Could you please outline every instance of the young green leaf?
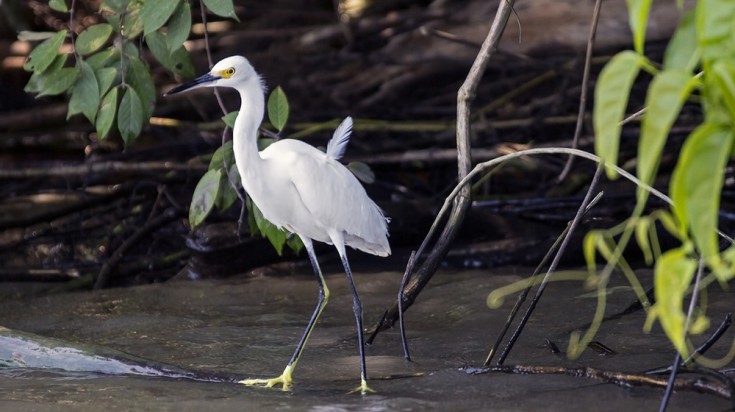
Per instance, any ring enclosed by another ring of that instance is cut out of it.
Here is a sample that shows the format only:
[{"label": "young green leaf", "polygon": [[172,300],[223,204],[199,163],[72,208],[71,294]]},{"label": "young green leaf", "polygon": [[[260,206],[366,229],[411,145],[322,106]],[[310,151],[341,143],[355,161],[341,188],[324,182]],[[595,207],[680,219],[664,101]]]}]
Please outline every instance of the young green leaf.
[{"label": "young green leaf", "polygon": [[168,21],[178,6],[181,0],[168,0],[164,1],[146,1],[143,6],[141,13],[141,17],[143,21],[144,33],[146,35],[159,29]]},{"label": "young green leaf", "polygon": [[219,170],[209,170],[200,180],[195,188],[189,210],[189,222],[192,229],[201,224],[213,209],[221,186],[221,180],[222,172]]},{"label": "young green leaf", "polygon": [[656,263],[654,271],[654,286],[655,304],[648,313],[646,324],[649,330],[653,321],[658,318],[666,334],[684,359],[688,357],[688,351],[686,340],[685,321],[686,317],[683,310],[683,299],[691,282],[698,263],[691,257],[685,245],[668,251],[661,256]]},{"label": "young green leaf", "polygon": [[112,25],[105,23],[92,25],[79,34],[75,42],[75,47],[78,54],[82,55],[86,55],[94,52],[101,48],[107,41],[112,33]]},{"label": "young green leaf", "polygon": [[723,181],[723,171],[727,162],[733,141],[733,133],[731,128],[705,123],[694,131],[686,140],[671,178],[670,190],[674,206],[674,212],[684,233],[688,230],[692,235],[694,242],[702,257],[708,262],[719,254],[717,235],[719,205]]},{"label": "young green leaf", "polygon": [[131,87],[127,87],[119,106],[117,122],[119,131],[126,145],[129,145],[140,133],[142,129],[144,114],[140,98],[136,90]]},{"label": "young green leaf", "polygon": [[41,72],[45,71],[51,64],[57,56],[59,49],[67,35],[67,30],[60,30],[55,36],[44,41],[33,49],[24,65],[25,71]]},{"label": "young green leaf", "polygon": [[219,16],[231,18],[239,22],[239,19],[235,13],[234,9],[233,0],[204,0],[204,3],[209,10],[213,13]]},{"label": "young green leaf", "polygon": [[644,48],[646,31],[646,27],[651,6],[652,0],[626,0],[629,12],[629,20],[634,40],[634,47],[637,53],[644,55]]},{"label": "young green leaf", "polygon": [[682,18],[666,49],[663,63],[664,69],[682,69],[688,71],[692,71],[697,62],[699,53],[698,48],[694,11],[692,9]]},{"label": "young green leaf", "polygon": [[[640,142],[638,148],[637,177],[647,184],[651,184],[657,171],[662,150],[671,128],[679,113],[684,102],[695,87],[699,85],[699,81],[686,71],[678,69],[664,70],[655,76],[649,87],[646,100],[647,111],[642,123]],[[641,204],[647,199],[648,191],[638,188],[638,200]]]},{"label": "young green leaf", "polygon": [[69,9],[64,0],[49,0],[49,7],[54,10],[56,11],[63,12],[68,12]]},{"label": "young green leaf", "polygon": [[223,122],[230,128],[234,128],[234,124],[238,114],[239,114],[239,111],[232,111],[222,117]]},{"label": "young green leaf", "polygon": [[109,134],[113,127],[117,111],[118,99],[118,88],[116,87],[110,90],[102,99],[95,125],[98,137],[101,140],[105,139]]},{"label": "young green leaf", "polygon": [[[624,117],[628,102],[629,94],[633,83],[639,72],[641,56],[631,51],[623,51],[613,57],[601,72],[595,88],[593,122],[595,133],[595,152],[606,164],[617,165],[621,127],[621,122]],[[616,178],[617,174],[613,169],[607,167],[607,174],[610,179]]]},{"label": "young green leaf", "polygon": [[271,123],[279,132],[282,131],[288,119],[289,113],[289,106],[287,96],[279,85],[270,95],[267,105],[269,119]]},{"label": "young green leaf", "polygon": [[69,101],[67,119],[73,115],[81,112],[91,123],[95,123],[98,107],[100,103],[100,95],[98,82],[93,69],[84,60],[80,60],[76,63],[80,71],[80,75],[72,90],[72,94]]},{"label": "young green leaf", "polygon": [[719,59],[712,65],[710,75],[714,77],[717,88],[722,97],[722,99],[729,112],[731,121],[735,119],[735,59],[731,58],[727,59],[723,58],[724,59]]},{"label": "young green leaf", "polygon": [[169,22],[166,40],[168,49],[172,51],[181,47],[188,37],[191,29],[191,11],[189,3],[186,1],[182,1],[174,13]]},{"label": "young green leaf", "polygon": [[732,23],[735,16],[735,2],[731,0],[698,0],[696,7],[695,15],[696,21],[696,31],[698,38],[699,45],[702,50],[702,55],[705,62],[719,58],[733,55],[732,40]]}]

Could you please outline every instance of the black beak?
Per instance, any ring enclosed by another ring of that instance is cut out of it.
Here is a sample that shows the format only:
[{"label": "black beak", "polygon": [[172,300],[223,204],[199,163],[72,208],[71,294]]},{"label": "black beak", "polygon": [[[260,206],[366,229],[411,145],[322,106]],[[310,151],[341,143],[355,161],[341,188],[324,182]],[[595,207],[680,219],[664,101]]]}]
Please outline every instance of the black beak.
[{"label": "black beak", "polygon": [[189,90],[194,89],[201,87],[207,86],[207,84],[222,78],[220,76],[216,76],[210,73],[207,73],[189,82],[182,84],[171,89],[164,94],[164,96],[168,96]]}]

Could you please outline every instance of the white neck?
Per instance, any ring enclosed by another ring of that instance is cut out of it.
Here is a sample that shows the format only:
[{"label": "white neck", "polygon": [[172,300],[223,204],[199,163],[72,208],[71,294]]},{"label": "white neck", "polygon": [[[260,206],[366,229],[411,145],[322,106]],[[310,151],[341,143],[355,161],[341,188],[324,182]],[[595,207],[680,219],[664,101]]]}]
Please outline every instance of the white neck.
[{"label": "white neck", "polygon": [[259,171],[263,165],[258,149],[257,140],[257,134],[264,115],[264,93],[258,76],[252,76],[237,88],[241,98],[241,107],[233,128],[233,150],[237,166],[244,189],[249,192],[257,180],[254,176],[263,176]]}]

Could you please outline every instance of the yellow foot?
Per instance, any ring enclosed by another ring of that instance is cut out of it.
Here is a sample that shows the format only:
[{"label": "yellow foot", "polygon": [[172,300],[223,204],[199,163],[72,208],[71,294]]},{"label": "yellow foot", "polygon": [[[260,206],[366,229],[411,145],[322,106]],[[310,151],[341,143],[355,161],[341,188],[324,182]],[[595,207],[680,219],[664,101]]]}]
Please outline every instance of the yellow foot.
[{"label": "yellow foot", "polygon": [[351,393],[355,393],[359,391],[362,395],[365,395],[369,393],[376,393],[376,391],[370,388],[367,384],[366,380],[362,379],[361,383],[362,384],[353,390],[349,392]]},{"label": "yellow foot", "polygon": [[288,365],[280,376],[270,379],[248,379],[237,382],[249,386],[262,386],[270,388],[282,383],[282,390],[287,391],[291,389],[292,383],[292,375],[293,369],[292,365]]}]

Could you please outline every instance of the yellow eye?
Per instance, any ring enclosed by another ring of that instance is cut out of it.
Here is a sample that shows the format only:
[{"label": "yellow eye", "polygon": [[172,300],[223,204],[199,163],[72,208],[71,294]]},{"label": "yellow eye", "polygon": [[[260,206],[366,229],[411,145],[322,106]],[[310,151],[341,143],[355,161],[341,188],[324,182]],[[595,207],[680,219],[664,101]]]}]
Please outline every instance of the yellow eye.
[{"label": "yellow eye", "polygon": [[235,68],[231,67],[227,69],[226,68],[223,72],[222,70],[222,77],[227,79],[233,76],[235,72]]}]

